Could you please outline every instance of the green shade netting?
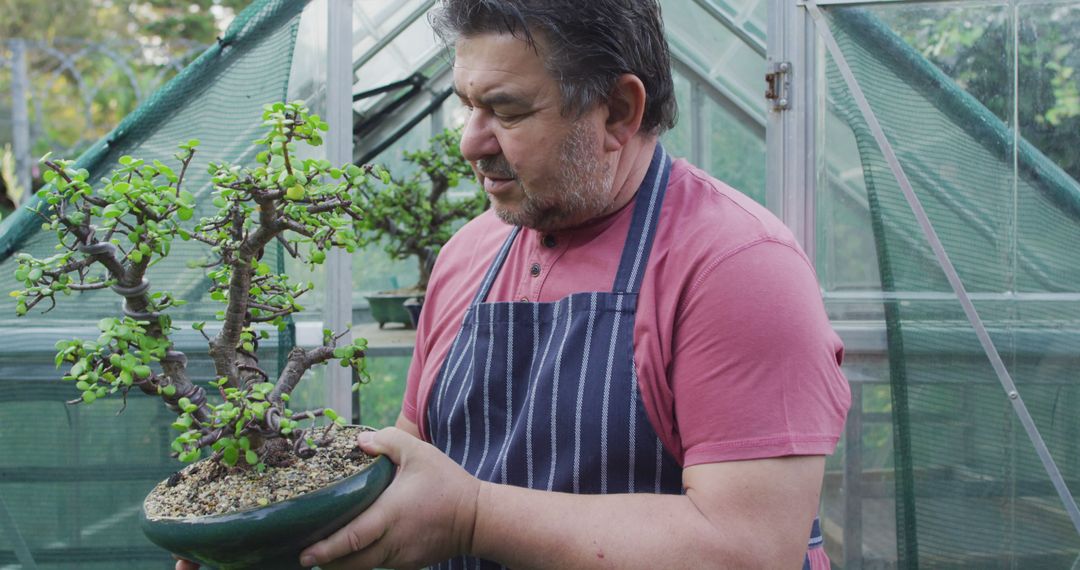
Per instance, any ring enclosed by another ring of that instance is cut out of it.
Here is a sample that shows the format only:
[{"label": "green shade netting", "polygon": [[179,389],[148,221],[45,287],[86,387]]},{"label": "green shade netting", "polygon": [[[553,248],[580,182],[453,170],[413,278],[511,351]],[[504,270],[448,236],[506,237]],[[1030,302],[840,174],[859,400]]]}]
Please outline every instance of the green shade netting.
[{"label": "green shade netting", "polygon": [[[892,402],[895,486],[860,484],[864,510],[881,501],[896,502],[895,552],[876,547],[874,537],[863,536],[863,561],[909,568],[1071,568],[1080,554],[1080,538],[978,340],[836,65],[830,58],[826,72],[830,110],[848,123],[858,144],[884,292]],[[1074,495],[1080,490],[1080,377],[1080,304],[1073,295],[1080,289],[1080,185],[919,54],[868,11],[852,8],[829,9],[829,26],[985,324],[1049,450]]]},{"label": "green shade netting", "polygon": [[[52,367],[53,344],[60,338],[97,337],[96,322],[104,316],[119,316],[120,299],[109,291],[88,292],[59,300],[56,310],[15,320],[13,299],[6,294],[15,289],[13,252],[24,251],[43,258],[53,254],[56,234],[40,231],[41,220],[27,210],[37,205],[33,202],[0,225],[0,441],[0,568],[20,567],[46,569],[173,568],[169,556],[144,539],[136,524],[142,498],[154,484],[181,466],[167,455],[172,417],[159,402],[138,394],[131,397],[121,417],[114,417],[125,404],[117,395],[89,406],[65,406],[64,401],[78,395],[73,387],[57,381],[61,373]],[[186,186],[205,206],[196,217],[210,212],[208,160],[253,163],[253,140],[261,136],[262,105],[283,100],[287,95],[299,20],[306,1],[258,0],[238,16],[222,38],[104,138],[78,158],[78,166],[88,169],[94,181],[106,174],[123,154],[175,165],[176,145],[195,137],[202,142],[188,173]],[[208,300],[205,270],[188,264],[205,259],[205,248],[177,240],[169,257],[152,268],[148,276],[154,291],[167,290],[190,303],[169,312],[177,324],[201,319],[212,323],[220,304]],[[178,348],[188,354],[192,377],[204,382],[214,378],[202,337],[189,329],[175,337]],[[263,367],[273,373],[277,356],[291,348],[291,336],[286,333],[262,345]],[[263,259],[282,267],[281,250],[274,248]]]}]

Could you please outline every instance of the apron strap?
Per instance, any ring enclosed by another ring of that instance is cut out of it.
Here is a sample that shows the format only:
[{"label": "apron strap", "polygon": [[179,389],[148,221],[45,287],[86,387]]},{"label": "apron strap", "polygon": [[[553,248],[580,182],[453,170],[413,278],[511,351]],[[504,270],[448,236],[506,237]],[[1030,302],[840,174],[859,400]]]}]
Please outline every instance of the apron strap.
[{"label": "apron strap", "polygon": [[631,225],[624,246],[619,267],[613,287],[614,293],[636,293],[640,287],[658,223],[659,215],[667,188],[672,160],[658,141],[647,173],[637,193]]},{"label": "apron strap", "polygon": [[491,288],[498,273],[505,261],[512,245],[521,230],[521,226],[515,226],[510,233],[504,242],[496,258],[489,267],[480,287],[470,306],[473,306],[481,303],[486,299]]}]

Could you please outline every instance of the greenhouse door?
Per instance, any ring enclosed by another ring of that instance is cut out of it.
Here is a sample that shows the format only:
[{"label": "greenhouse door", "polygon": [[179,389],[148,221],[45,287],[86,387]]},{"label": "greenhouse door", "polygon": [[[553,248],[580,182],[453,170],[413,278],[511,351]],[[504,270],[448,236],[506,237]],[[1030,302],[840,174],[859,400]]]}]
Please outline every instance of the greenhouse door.
[{"label": "greenhouse door", "polygon": [[1080,564],[1080,516],[1075,497],[1080,488],[1080,377],[1080,157],[1080,82],[1080,1],[931,2],[811,0],[797,2],[770,2],[768,41],[767,202],[795,231],[815,260],[829,315],[847,345],[845,366],[854,399],[842,448],[828,465],[822,515],[830,555],[837,567],[1071,568]]}]

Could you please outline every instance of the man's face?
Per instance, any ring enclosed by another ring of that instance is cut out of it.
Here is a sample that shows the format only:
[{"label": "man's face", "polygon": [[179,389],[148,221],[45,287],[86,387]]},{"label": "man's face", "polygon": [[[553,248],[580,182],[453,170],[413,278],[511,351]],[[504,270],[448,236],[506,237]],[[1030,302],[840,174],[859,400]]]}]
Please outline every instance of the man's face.
[{"label": "man's face", "polygon": [[461,142],[462,155],[471,163],[486,191],[497,214],[507,223],[548,231],[577,226],[604,212],[612,202],[613,170],[605,159],[602,146],[603,122],[594,108],[575,120],[562,116],[559,86],[539,57],[525,42],[507,34],[484,34],[458,40],[454,73],[455,89],[464,104],[470,109]]}]

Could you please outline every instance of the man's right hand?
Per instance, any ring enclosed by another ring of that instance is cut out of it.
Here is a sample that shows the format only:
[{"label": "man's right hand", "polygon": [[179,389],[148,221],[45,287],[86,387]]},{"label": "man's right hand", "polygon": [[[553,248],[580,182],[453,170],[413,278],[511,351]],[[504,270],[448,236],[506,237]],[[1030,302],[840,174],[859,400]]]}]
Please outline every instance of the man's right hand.
[{"label": "man's right hand", "polygon": [[173,556],[178,560],[175,566],[175,570],[199,570],[200,566],[196,563]]}]

